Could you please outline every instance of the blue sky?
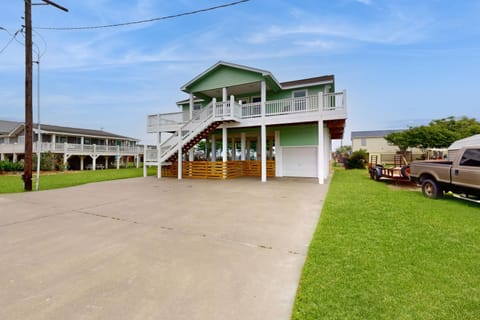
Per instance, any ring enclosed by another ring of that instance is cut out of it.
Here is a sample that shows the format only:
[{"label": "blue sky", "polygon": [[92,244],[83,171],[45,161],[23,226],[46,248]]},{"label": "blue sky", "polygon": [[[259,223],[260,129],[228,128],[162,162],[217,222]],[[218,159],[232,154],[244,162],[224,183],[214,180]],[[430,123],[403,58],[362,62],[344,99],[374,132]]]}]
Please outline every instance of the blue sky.
[{"label": "blue sky", "polygon": [[[200,73],[220,60],[246,65],[271,71],[280,82],[330,74],[336,75],[336,90],[346,89],[348,93],[348,118],[344,144],[350,144],[350,131],[405,128],[449,116],[466,116],[480,119],[480,1],[411,0],[251,0],[238,5],[194,15],[125,27],[69,31],[35,29],[34,40],[41,52],[41,119],[44,123],[104,130],[141,139],[145,143],[154,143],[154,136],[146,134],[146,118],[148,114],[177,111],[175,102],[187,97],[179,88]],[[234,0],[121,1],[115,0],[55,0],[71,11],[67,13],[50,6],[33,6],[33,27],[72,27],[105,25],[161,17],[229,3]],[[0,54],[0,119],[24,121],[24,56],[23,37],[20,33]],[[2,2],[0,19],[0,33],[0,50],[8,44],[12,34],[22,27],[23,0],[10,0]],[[34,99],[34,119],[36,119],[36,103]]]}]

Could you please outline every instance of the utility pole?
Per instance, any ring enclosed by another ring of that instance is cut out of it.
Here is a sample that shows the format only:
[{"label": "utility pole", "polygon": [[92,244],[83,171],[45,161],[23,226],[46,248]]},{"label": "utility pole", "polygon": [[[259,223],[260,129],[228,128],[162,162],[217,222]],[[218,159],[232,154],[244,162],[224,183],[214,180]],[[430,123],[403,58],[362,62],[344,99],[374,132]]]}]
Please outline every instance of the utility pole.
[{"label": "utility pole", "polygon": [[[25,131],[24,172],[23,176],[24,182],[24,191],[32,191],[32,170],[33,148],[33,131],[32,98],[32,63],[33,65],[32,56],[32,27],[31,10],[32,4],[31,0],[24,0],[25,6],[25,86],[25,123],[24,127]],[[69,10],[49,0],[42,0],[44,3],[34,4],[32,5],[51,5],[66,12]]]},{"label": "utility pole", "polygon": [[25,124],[24,128],[25,132],[25,148],[24,169],[24,173],[23,177],[24,181],[24,187],[25,191],[32,191],[32,161],[33,145],[32,138],[33,140],[32,105],[32,33],[31,10],[31,0],[25,0],[25,41],[26,39],[25,48]]}]

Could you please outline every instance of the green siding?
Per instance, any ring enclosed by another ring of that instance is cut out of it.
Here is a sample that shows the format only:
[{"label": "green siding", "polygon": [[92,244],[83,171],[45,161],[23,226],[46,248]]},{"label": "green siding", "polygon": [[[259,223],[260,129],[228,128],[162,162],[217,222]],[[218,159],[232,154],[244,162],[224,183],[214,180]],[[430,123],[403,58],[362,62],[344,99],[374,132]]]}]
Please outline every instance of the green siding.
[{"label": "green siding", "polygon": [[314,125],[300,125],[298,126],[286,126],[276,130],[280,130],[280,142],[281,146],[297,146],[314,145],[318,145],[318,126]]},{"label": "green siding", "polygon": [[230,67],[224,66],[220,66],[219,68],[207,74],[203,77],[194,83],[190,85],[187,89],[191,92],[196,92],[220,88],[238,85],[255,82],[261,81],[264,79],[262,75],[258,73],[250,71],[238,69]]},{"label": "green siding", "polygon": [[280,91],[281,92],[275,93],[271,92],[267,92],[267,100],[276,100],[288,98],[292,98],[292,92],[295,91],[307,89],[309,97],[311,95],[316,95],[320,92],[323,92],[324,88],[324,85],[319,85],[321,86],[317,86],[305,88],[299,88]]}]

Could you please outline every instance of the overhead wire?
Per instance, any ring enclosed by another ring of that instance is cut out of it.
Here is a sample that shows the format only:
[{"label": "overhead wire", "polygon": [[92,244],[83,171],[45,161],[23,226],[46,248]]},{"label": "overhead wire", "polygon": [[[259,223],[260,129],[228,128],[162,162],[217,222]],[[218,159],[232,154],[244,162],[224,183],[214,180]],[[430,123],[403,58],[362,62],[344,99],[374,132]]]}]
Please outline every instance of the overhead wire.
[{"label": "overhead wire", "polygon": [[103,25],[93,26],[67,27],[35,27],[35,29],[64,31],[69,30],[85,30],[94,29],[109,28],[140,24],[154,22],[162,20],[170,19],[185,16],[192,15],[205,12],[237,5],[243,3],[250,1],[251,0],[240,0],[238,1],[232,2],[224,4],[202,9],[187,12],[171,15],[154,18],[142,20],[120,23]]},{"label": "overhead wire", "polygon": [[13,35],[11,32],[6,29],[2,27],[0,27],[0,30],[3,30],[7,32],[11,37],[7,43],[0,49],[0,54],[2,54],[10,45],[13,41],[14,40],[16,40],[16,37],[21,30],[22,29],[17,30]]}]

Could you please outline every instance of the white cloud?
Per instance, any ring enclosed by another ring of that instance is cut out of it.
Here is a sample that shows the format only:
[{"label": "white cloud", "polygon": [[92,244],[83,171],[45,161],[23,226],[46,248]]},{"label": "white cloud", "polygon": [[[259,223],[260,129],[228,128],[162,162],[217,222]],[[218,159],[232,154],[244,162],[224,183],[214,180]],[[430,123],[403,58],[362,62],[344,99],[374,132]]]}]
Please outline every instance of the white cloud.
[{"label": "white cloud", "polygon": [[372,0],[354,0],[356,1],[363,4],[367,5],[371,5],[372,4]]}]

